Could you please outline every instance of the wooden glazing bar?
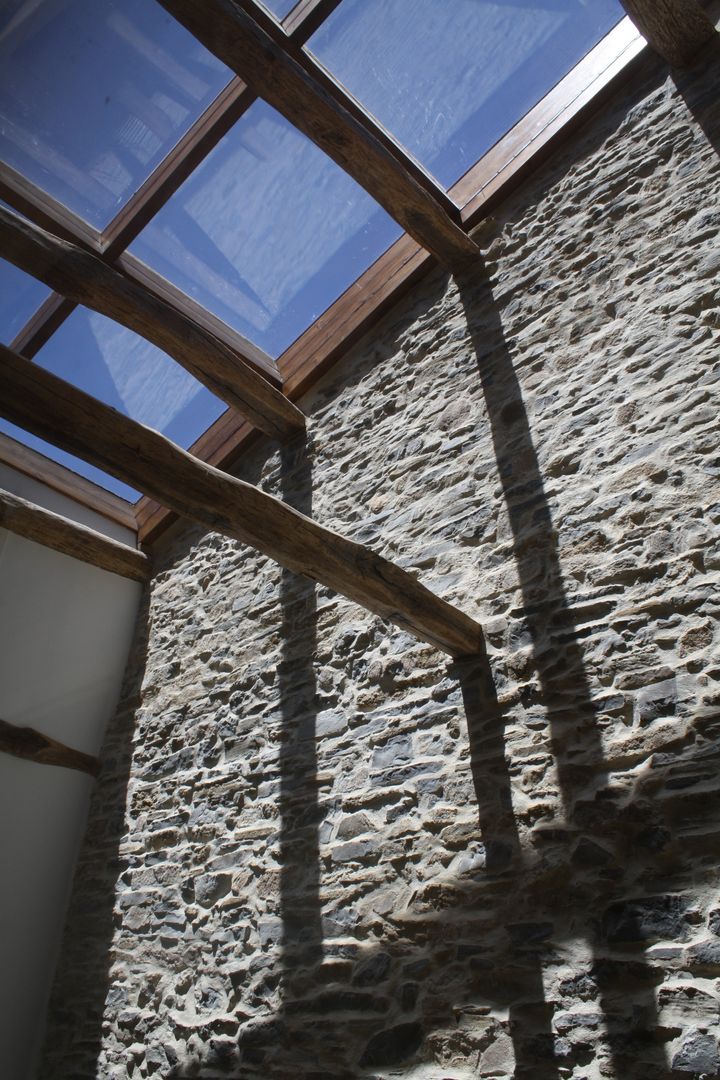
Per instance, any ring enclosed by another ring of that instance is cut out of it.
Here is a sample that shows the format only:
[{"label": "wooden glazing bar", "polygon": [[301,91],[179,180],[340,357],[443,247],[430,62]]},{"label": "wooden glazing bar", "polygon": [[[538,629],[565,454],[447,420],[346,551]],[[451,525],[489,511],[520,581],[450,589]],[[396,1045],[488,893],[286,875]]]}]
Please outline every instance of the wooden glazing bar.
[{"label": "wooden glazing bar", "polygon": [[191,456],[157,432],[138,424],[8,349],[0,345],[0,407],[5,417],[149,494],[180,514],[247,544],[289,569],[339,592],[364,607],[455,656],[470,655],[479,651],[483,635],[478,624],[424,587],[412,575],[375,552],[324,527],[251,484],[236,479]]},{"label": "wooden glazing bar", "polygon": [[46,299],[30,319],[16,336],[11,343],[12,348],[30,358],[34,357],[57,329],[77,307],[76,303],[57,293],[53,292]]},{"label": "wooden glazing bar", "polygon": [[0,161],[0,198],[40,226],[49,229],[57,235],[81,244],[97,254],[101,249],[101,233],[61,203],[4,162]]},{"label": "wooden glazing bar", "polygon": [[150,561],[144,553],[103,535],[88,527],[80,524],[32,503],[0,488],[0,527],[22,537],[99,568],[139,582],[145,581],[149,573]]}]

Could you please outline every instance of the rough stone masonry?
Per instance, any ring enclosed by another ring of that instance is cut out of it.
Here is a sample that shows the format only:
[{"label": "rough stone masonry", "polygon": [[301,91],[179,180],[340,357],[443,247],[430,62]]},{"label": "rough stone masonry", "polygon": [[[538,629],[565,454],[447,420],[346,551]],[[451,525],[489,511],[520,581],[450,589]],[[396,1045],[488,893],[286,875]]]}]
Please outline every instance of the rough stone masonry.
[{"label": "rough stone masonry", "polygon": [[720,802],[720,451],[718,443],[720,292],[720,114],[717,59],[711,56],[682,78],[652,60],[482,229],[486,272],[458,280],[438,272],[415,289],[302,403],[311,420],[307,446],[260,445],[242,461],[241,475],[398,561],[485,625],[487,655],[459,664],[232,541],[178,526],[161,542],[118,715],[108,736],[51,1004],[42,1078],[238,1077],[247,1080],[466,1080],[471,1077],[589,1080],[720,1076]]}]

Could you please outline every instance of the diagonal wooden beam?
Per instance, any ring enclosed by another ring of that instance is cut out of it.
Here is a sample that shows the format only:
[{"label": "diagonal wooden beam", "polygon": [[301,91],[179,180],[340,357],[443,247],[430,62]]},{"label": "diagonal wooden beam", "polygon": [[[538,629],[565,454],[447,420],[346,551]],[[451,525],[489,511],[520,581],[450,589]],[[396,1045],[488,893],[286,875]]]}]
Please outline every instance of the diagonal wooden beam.
[{"label": "diagonal wooden beam", "polygon": [[683,67],[693,63],[698,51],[716,32],[714,24],[697,0],[621,0],[623,6],[650,46],[673,66]]},{"label": "diagonal wooden beam", "polygon": [[29,727],[19,727],[0,719],[0,752],[39,763],[60,766],[83,772],[95,777],[99,774],[100,762],[97,758],[69,747],[63,743],[44,735]]},{"label": "diagonal wooden beam", "polygon": [[160,0],[164,7],[226,65],[236,72],[251,88],[324,151],[385,208],[415,240],[451,269],[459,268],[479,255],[477,246],[448,211],[446,194],[437,188],[434,196],[428,188],[427,177],[422,183],[417,174],[417,167],[387,135],[307,54],[301,52],[278,27],[272,33],[260,24],[265,17],[257,5],[245,1],[241,6],[229,0]]},{"label": "diagonal wooden beam", "polygon": [[286,567],[332,589],[455,656],[476,654],[483,638],[479,624],[432,593],[407,572],[371,550],[320,525],[255,486],[229,476],[191,456],[158,433],[127,418],[7,348],[0,345],[0,411],[8,419],[146,492],[183,516],[246,543]]},{"label": "diagonal wooden beam", "polygon": [[169,354],[221,399],[251,420],[259,429],[282,440],[305,427],[304,415],[286,397],[214,336],[184,314],[90,253],[59,238],[0,206],[0,254],[21,269],[44,282],[60,294],[111,318],[132,330]]},{"label": "diagonal wooden beam", "polygon": [[146,581],[150,571],[150,560],[143,552],[101,534],[94,530],[30,502],[0,488],[0,526],[15,534],[74,558],[119,575],[141,582]]}]

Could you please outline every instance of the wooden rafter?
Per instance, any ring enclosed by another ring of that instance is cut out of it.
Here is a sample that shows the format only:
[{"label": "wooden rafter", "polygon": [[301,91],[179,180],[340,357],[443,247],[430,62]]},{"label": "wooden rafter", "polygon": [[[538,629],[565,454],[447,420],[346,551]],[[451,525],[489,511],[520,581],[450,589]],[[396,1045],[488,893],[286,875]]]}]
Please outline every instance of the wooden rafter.
[{"label": "wooden rafter", "polygon": [[478,257],[478,248],[448,211],[447,198],[437,187],[431,194],[427,177],[422,183],[417,175],[418,168],[364,111],[287,37],[282,44],[280,28],[271,34],[256,18],[263,22],[263,12],[248,0],[241,6],[228,0],[160,0],[164,7],[210,50],[356,180],[421,245],[454,270]]},{"label": "wooden rafter", "polygon": [[[174,286],[159,274],[127,252],[117,253],[115,241],[106,241],[106,233],[100,233],[69,212],[54,198],[23,178],[22,189],[14,183],[8,185],[8,175],[13,171],[4,163],[0,161],[0,196],[32,222],[56,236],[77,244],[110,265],[114,265],[129,277],[223,342],[232,352],[279,388],[282,382],[275,361],[263,350]],[[33,357],[77,306],[76,302],[53,292],[40,306],[12,341],[12,347],[29,357]]]},{"label": "wooden rafter", "polygon": [[282,439],[304,428],[304,415],[279,391],[218,339],[187,316],[88,252],[53,235],[0,206],[0,254],[22,270],[43,281],[58,293],[105,315],[129,328],[168,353],[214,393],[268,434]]},{"label": "wooden rafter", "polygon": [[103,535],[92,529],[30,502],[0,488],[0,527],[22,537],[102,569],[143,583],[147,578],[150,570],[150,560],[143,552]]},{"label": "wooden rafter", "polygon": [[59,766],[83,772],[95,777],[99,774],[100,764],[98,758],[72,748],[29,727],[20,727],[0,719],[0,752],[42,764]]},{"label": "wooden rafter", "polygon": [[626,11],[652,48],[673,66],[682,67],[689,65],[695,60],[698,50],[716,34],[715,25],[697,0],[621,0]]},{"label": "wooden rafter", "polygon": [[320,525],[255,486],[229,476],[196,459],[159,434],[127,418],[7,348],[0,345],[0,410],[8,419],[131,484],[172,508],[175,512],[254,547],[287,568],[317,581],[455,656],[474,654],[480,649],[482,634],[479,624],[423,587],[412,575],[371,550]]}]

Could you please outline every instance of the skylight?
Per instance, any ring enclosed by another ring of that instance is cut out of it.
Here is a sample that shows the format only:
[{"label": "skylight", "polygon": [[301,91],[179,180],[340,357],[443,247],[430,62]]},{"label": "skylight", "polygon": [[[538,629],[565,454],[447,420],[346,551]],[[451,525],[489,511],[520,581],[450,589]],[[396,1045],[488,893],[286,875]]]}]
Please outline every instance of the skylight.
[{"label": "skylight", "polygon": [[[0,10],[0,154],[5,164],[4,196],[23,208],[49,207],[40,224],[59,219],[47,195],[93,226],[78,238],[112,262],[132,234],[131,252],[149,268],[140,273],[163,292],[160,274],[272,356],[278,357],[401,236],[401,229],[365,191],[269,105],[253,97],[232,74],[154,0],[7,0]],[[543,97],[624,15],[618,0],[342,0],[308,40],[307,48],[409,152],[447,189]],[[54,322],[25,337],[28,357],[188,448],[226,407],[165,354],[103,317],[78,308],[52,333],[73,305],[53,309]],[[0,260],[0,341],[10,344],[50,294],[45,286]],[[127,498],[138,494],[5,423],[1,429]],[[304,40],[317,23],[317,8],[300,0],[262,0],[278,21],[293,11],[296,41]],[[148,181],[140,199],[125,204]]]},{"label": "skylight", "polygon": [[350,177],[268,105],[258,100],[131,245],[131,251],[275,358],[304,331],[403,231]]},{"label": "skylight", "polygon": [[617,0],[494,0],[344,0],[309,40],[307,49],[443,184],[449,187],[583,57],[625,14]]},{"label": "skylight", "polygon": [[98,229],[105,226],[229,80],[232,74],[153,0],[67,0],[61,4],[27,0],[5,0],[0,15],[0,155],[3,160]]}]

